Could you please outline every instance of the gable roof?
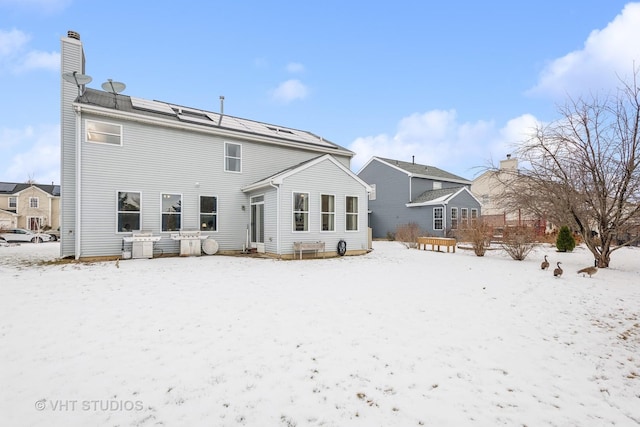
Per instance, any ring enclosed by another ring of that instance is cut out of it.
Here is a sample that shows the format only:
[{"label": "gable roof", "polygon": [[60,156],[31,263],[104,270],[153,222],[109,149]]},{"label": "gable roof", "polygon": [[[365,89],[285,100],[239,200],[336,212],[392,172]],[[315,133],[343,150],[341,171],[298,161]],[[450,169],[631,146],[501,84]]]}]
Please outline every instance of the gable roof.
[{"label": "gable roof", "polygon": [[0,194],[7,195],[15,195],[33,186],[34,186],[47,193],[52,196],[60,197],[60,185],[54,185],[34,184],[24,183],[0,182]]},{"label": "gable roof", "polygon": [[282,126],[260,122],[219,113],[155,100],[149,100],[87,88],[81,97],[76,98],[76,102],[88,107],[99,107],[104,114],[108,110],[111,115],[116,114],[143,117],[157,124],[164,124],[218,132],[226,135],[262,137],[277,143],[300,146],[323,151],[332,151],[338,154],[352,157],[355,153],[347,149],[310,132]]},{"label": "gable roof", "polygon": [[373,161],[377,161],[388,166],[396,169],[405,173],[410,177],[414,177],[443,181],[465,184],[471,184],[472,182],[464,178],[435,167],[416,163],[374,156],[360,169],[362,170]]},{"label": "gable roof", "polygon": [[326,160],[330,161],[340,169],[367,189],[368,192],[371,192],[371,187],[340,162],[332,156],[328,154],[325,154],[292,166],[254,183],[246,186],[240,190],[244,192],[247,192],[273,185],[277,185],[282,184],[283,180],[306,169]]},{"label": "gable roof", "polygon": [[458,186],[460,187],[455,187],[426,191],[419,196],[412,202],[406,204],[405,207],[415,207],[447,204],[461,193],[466,192],[481,206],[480,202],[466,186]]}]

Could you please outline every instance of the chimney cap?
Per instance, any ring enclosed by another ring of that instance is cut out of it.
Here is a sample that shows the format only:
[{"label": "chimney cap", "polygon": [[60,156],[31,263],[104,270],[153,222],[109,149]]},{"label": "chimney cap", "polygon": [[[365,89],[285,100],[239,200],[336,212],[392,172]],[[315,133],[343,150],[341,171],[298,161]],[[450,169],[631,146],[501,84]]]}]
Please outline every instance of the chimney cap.
[{"label": "chimney cap", "polygon": [[77,39],[75,40],[80,40],[80,35],[79,33],[72,30],[69,30],[67,33],[67,37],[70,38]]}]

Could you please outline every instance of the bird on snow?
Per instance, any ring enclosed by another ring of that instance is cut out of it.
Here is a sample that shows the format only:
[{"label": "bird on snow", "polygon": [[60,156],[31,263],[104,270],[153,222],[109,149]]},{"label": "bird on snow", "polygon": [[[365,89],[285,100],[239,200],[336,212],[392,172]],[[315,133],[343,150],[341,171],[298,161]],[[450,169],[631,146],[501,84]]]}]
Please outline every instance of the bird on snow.
[{"label": "bird on snow", "polygon": [[598,269],[596,266],[589,266],[577,271],[578,274],[582,273],[584,278],[585,273],[586,274],[588,274],[590,278],[592,275],[597,273]]},{"label": "bird on snow", "polygon": [[544,270],[548,269],[549,265],[549,263],[545,254],[544,256],[544,260],[541,264],[541,269]]},{"label": "bird on snow", "polygon": [[560,266],[561,262],[557,262],[557,266],[554,270],[553,275],[554,273],[554,277],[560,277],[563,273],[563,271]]}]

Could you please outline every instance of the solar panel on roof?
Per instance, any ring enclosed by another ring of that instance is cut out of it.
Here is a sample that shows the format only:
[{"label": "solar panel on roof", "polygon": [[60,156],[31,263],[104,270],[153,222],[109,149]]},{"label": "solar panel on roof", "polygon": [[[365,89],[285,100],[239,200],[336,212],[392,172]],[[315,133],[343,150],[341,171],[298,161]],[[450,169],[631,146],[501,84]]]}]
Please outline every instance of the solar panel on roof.
[{"label": "solar panel on roof", "polygon": [[0,183],[0,192],[11,193],[9,192],[14,192],[16,185],[15,183]]},{"label": "solar panel on roof", "polygon": [[143,99],[140,98],[130,97],[133,108],[162,113],[166,114],[175,115],[174,110],[167,104],[162,102]]}]

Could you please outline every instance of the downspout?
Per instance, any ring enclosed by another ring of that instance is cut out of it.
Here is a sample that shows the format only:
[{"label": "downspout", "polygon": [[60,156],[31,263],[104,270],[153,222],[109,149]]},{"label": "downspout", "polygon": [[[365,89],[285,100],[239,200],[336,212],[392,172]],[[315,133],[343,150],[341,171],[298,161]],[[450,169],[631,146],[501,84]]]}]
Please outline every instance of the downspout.
[{"label": "downspout", "polygon": [[75,176],[76,182],[76,204],[75,227],[75,258],[77,261],[80,257],[81,239],[81,108],[77,104],[74,108],[76,115],[76,178]]},{"label": "downspout", "polygon": [[447,217],[447,202],[443,203],[443,237],[446,237],[447,223],[446,221]]},{"label": "downspout", "polygon": [[270,186],[276,189],[277,200],[276,209],[276,240],[277,238],[276,247],[276,253],[281,257],[281,240],[280,236],[281,232],[280,227],[280,187],[273,184],[273,181],[269,181]]}]

